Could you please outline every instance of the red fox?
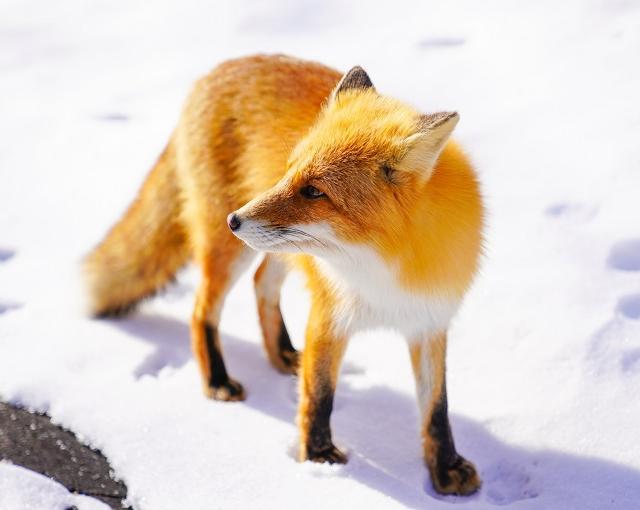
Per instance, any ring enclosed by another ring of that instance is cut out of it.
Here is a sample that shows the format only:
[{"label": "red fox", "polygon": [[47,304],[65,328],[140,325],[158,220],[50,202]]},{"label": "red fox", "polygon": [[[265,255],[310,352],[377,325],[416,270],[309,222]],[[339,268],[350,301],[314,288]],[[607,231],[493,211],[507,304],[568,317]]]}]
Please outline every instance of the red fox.
[{"label": "red fox", "polygon": [[[449,423],[445,379],[445,357],[448,326],[475,275],[481,251],[484,209],[475,172],[463,152],[449,137],[458,121],[458,113],[421,114],[406,104],[378,93],[364,69],[356,66],[343,76],[329,67],[284,56],[255,56],[225,62],[195,84],[171,139],[128,211],[84,262],[93,314],[102,317],[123,314],[167,284],[179,268],[194,259],[203,273],[191,322],[192,349],[199,365],[205,394],[212,399],[229,401],[245,399],[244,388],[227,374],[217,329],[225,295],[257,251],[267,252],[253,277],[266,355],[278,371],[300,374],[299,422],[301,460],[344,464],[348,458],[333,444],[330,419],[340,365],[349,337],[361,329],[388,327],[401,332],[408,342],[421,415],[424,457],[435,490],[444,494],[470,495],[481,486],[475,466],[456,452]],[[304,271],[312,298],[303,355],[294,350],[280,312],[280,288],[291,265]]]}]

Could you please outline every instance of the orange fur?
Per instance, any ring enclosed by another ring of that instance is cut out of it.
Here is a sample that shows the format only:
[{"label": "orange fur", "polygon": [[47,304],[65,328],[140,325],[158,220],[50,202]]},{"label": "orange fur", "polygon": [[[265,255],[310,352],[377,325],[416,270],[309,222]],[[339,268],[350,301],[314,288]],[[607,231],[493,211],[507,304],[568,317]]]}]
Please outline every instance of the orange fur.
[{"label": "orange fur", "polygon": [[[241,209],[243,218],[256,218],[277,224],[328,223],[343,240],[355,243],[364,243],[374,246],[389,264],[398,264],[400,283],[410,290],[430,291],[461,296],[466,292],[476,272],[482,240],[483,207],[475,174],[471,165],[458,145],[451,141],[446,144],[428,179],[424,179],[419,169],[407,167],[405,159],[412,153],[406,142],[418,131],[419,113],[400,102],[371,92],[353,92],[328,105],[310,132],[295,148],[288,162],[288,172],[279,183]],[[402,189],[391,192],[386,182],[379,178],[381,162],[397,169],[395,179],[402,183]],[[332,201],[306,201],[298,191],[303,184],[311,184],[327,194]]]},{"label": "orange fur", "polygon": [[[100,316],[127,310],[162,287],[189,258],[199,265],[202,275],[191,322],[192,345],[207,396],[220,400],[241,400],[246,396],[243,387],[227,375],[217,328],[225,296],[253,253],[240,240],[259,250],[292,252],[284,258],[305,272],[312,300],[300,375],[300,458],[323,462],[346,462],[346,457],[332,443],[329,421],[339,370],[350,331],[359,316],[348,316],[356,308],[365,317],[403,324],[402,307],[407,306],[413,329],[423,327],[423,338],[410,349],[419,393],[426,393],[425,369],[432,367],[430,396],[422,403],[425,458],[438,492],[466,494],[480,486],[473,466],[455,452],[446,417],[444,330],[477,271],[482,239],[483,208],[475,172],[459,146],[448,139],[459,117],[453,113],[423,115],[404,103],[377,93],[363,69],[355,68],[339,81],[341,74],[322,65],[282,56],[256,56],[225,62],[195,84],[168,147],[148,177],[132,207],[84,262],[93,313]],[[269,254],[255,273],[256,297],[266,353],[274,367],[289,374],[297,369],[298,357],[289,340],[279,307],[279,292],[285,273],[280,261]],[[355,281],[367,286],[379,276],[381,299],[353,288]],[[232,234],[224,219],[233,211],[238,230]],[[434,317],[432,325],[421,322],[421,313]],[[379,273],[369,278],[366,264]],[[384,309],[386,294],[393,304]],[[267,237],[272,245],[260,245]]]},{"label": "orange fur", "polygon": [[[453,445],[453,439],[450,434],[443,437],[439,430],[434,426],[434,416],[438,411],[438,406],[442,404],[442,397],[446,398],[445,381],[447,336],[445,332],[440,332],[419,340],[410,345],[410,356],[422,413],[421,433],[422,437],[424,459],[430,473],[433,486],[439,493],[446,494],[468,495],[473,493],[479,489],[481,482],[474,465],[467,460],[459,456],[459,462],[451,468],[444,468],[445,476],[441,474],[442,469],[440,455],[443,448],[443,442],[450,441]],[[426,388],[429,394],[422,394]]]},{"label": "orange fur", "polygon": [[175,144],[171,140],[143,185],[137,198],[129,208],[121,222],[111,229],[102,243],[85,259],[83,268],[88,286],[91,312],[97,316],[117,315],[128,311],[133,304],[162,288],[189,259],[187,235],[180,219],[180,206],[177,198],[179,193],[175,172]]},{"label": "orange fur", "polygon": [[[205,384],[205,393],[212,397],[206,380],[211,376],[210,355],[205,348],[202,327],[207,321],[217,325],[223,301],[236,276],[238,261],[246,250],[225,225],[225,216],[276,183],[283,175],[289,153],[314,122],[323,103],[340,77],[339,73],[322,65],[289,57],[259,55],[225,62],[196,83],[186,103],[172,140],[143,185],[135,202],[102,242],[85,259],[84,268],[91,310],[95,316],[107,316],[129,311],[142,299],[155,293],[171,279],[177,270],[191,259],[199,265],[202,273],[192,320],[192,346]],[[267,326],[265,337],[269,343],[273,335]]]},{"label": "orange fur", "polygon": [[[299,456],[300,460],[326,461],[340,463],[346,462],[346,457],[332,444],[329,423],[329,417],[333,403],[333,394],[336,387],[340,366],[346,347],[348,338],[333,334],[331,313],[333,297],[324,287],[314,287],[312,282],[312,303],[306,331],[305,348],[303,353],[300,380],[300,399],[298,413],[299,436],[300,445]],[[320,434],[313,426],[319,423]],[[309,274],[314,274],[311,268]]]}]

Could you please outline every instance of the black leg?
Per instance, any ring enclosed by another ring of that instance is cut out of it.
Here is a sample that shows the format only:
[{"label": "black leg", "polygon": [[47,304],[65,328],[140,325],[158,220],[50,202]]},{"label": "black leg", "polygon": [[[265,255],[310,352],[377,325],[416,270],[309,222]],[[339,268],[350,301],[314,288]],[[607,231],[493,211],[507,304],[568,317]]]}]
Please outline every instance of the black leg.
[{"label": "black leg", "polygon": [[334,392],[328,385],[320,394],[317,402],[310,403],[309,407],[310,423],[306,446],[306,459],[316,462],[341,463],[347,463],[347,457],[333,444],[330,423],[330,417],[332,412]]},{"label": "black leg", "polygon": [[281,315],[280,324],[280,331],[278,337],[278,347],[279,355],[284,365],[293,371],[297,370],[299,363],[299,353],[292,344],[285,324]]},{"label": "black leg", "polygon": [[448,407],[446,389],[446,384],[443,383],[441,395],[434,405],[427,431],[426,441],[430,444],[431,459],[427,458],[427,462],[429,466],[433,485],[439,493],[464,495],[474,493],[480,486],[480,481],[474,466],[468,461],[458,454],[455,447],[448,416]]},{"label": "black leg", "polygon": [[236,400],[244,400],[245,396],[243,387],[236,381],[230,378],[227,372],[222,355],[217,328],[207,323],[205,326],[205,339],[210,368],[209,387],[211,391],[211,397],[217,400],[223,400],[227,401]]}]

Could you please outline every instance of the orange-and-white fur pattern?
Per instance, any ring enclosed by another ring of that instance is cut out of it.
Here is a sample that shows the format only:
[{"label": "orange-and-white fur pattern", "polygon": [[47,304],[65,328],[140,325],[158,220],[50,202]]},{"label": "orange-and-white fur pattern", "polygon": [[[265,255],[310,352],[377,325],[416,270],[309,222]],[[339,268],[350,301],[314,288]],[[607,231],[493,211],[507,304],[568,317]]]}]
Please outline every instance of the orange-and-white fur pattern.
[{"label": "orange-and-white fur pattern", "polygon": [[[446,332],[476,273],[482,245],[483,207],[475,172],[461,149],[449,138],[458,121],[457,113],[422,114],[404,103],[378,93],[364,70],[356,67],[343,76],[324,66],[280,56],[259,56],[227,62],[197,84],[168,147],[127,214],[85,262],[94,313],[104,315],[123,311],[159,288],[191,257],[199,264],[203,275],[192,319],[192,345],[201,370],[206,395],[219,400],[243,400],[244,388],[226,373],[217,328],[225,294],[256,251],[267,253],[255,276],[256,295],[266,351],[272,364],[281,372],[299,372],[301,393],[298,419],[300,430],[300,458],[321,462],[346,462],[346,457],[333,443],[329,421],[341,362],[349,337],[360,330],[386,326],[401,332],[408,341],[421,415],[424,455],[436,491],[448,494],[471,494],[481,485],[475,467],[456,452],[448,420],[445,375]],[[293,265],[305,272],[311,294],[311,308],[302,358],[292,346],[280,312],[279,295],[287,270]]]}]

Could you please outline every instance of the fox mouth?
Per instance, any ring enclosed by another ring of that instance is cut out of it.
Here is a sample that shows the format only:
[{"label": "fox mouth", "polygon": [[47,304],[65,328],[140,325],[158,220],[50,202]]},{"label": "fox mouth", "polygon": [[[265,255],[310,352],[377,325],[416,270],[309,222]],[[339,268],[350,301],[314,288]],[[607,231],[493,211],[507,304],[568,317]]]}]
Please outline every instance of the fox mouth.
[{"label": "fox mouth", "polygon": [[245,220],[242,224],[242,228],[232,229],[232,233],[252,248],[259,251],[290,252],[299,252],[306,253],[326,249],[327,245],[324,241],[296,226],[287,226],[276,224],[258,224],[254,222]]}]

